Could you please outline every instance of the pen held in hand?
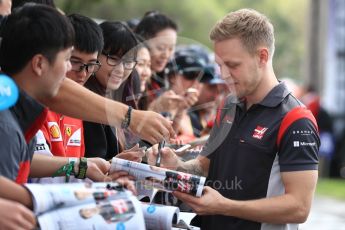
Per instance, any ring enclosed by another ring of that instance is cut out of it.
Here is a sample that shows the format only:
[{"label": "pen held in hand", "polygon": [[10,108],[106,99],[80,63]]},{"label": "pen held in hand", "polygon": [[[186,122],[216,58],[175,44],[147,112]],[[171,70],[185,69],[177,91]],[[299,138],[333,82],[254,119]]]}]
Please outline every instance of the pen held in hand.
[{"label": "pen held in hand", "polygon": [[156,159],[156,163],[155,166],[160,167],[161,159],[162,155],[161,157],[161,150],[164,146],[165,144],[165,140],[164,140],[160,142],[159,141],[158,148],[158,154]]}]

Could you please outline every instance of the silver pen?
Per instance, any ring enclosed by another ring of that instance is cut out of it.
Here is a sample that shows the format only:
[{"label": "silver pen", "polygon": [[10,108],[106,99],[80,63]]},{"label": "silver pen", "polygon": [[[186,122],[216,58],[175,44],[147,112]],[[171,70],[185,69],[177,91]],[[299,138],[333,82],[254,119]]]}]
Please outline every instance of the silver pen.
[{"label": "silver pen", "polygon": [[159,141],[158,148],[158,154],[156,159],[156,163],[155,166],[160,167],[161,161],[161,156],[162,158],[161,153],[161,149],[164,148],[165,144],[165,140],[164,140],[160,142]]}]

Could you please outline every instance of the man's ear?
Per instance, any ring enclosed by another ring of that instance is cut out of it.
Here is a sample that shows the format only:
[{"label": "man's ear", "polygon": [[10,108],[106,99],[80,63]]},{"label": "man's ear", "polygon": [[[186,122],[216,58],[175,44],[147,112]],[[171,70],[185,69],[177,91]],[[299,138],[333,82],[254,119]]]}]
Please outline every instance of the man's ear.
[{"label": "man's ear", "polygon": [[258,50],[259,66],[261,66],[266,65],[266,64],[269,60],[269,52],[267,48],[265,47],[260,47]]},{"label": "man's ear", "polygon": [[34,73],[39,76],[42,76],[44,72],[48,66],[49,63],[48,62],[47,58],[41,54],[36,54],[31,60],[31,66]]}]

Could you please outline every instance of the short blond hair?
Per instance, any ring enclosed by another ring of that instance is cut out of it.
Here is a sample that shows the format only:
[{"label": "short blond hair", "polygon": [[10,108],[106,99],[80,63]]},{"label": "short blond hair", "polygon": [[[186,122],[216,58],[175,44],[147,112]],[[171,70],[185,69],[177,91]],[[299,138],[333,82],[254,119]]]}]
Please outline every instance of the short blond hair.
[{"label": "short blond hair", "polygon": [[269,56],[272,57],[275,49],[274,45],[275,41],[274,34],[274,30],[273,26],[269,20],[266,16],[252,9],[240,9],[240,10],[227,14],[224,18],[217,22],[210,32],[210,39],[216,42],[235,38],[239,38],[244,46],[248,51],[248,52],[253,54],[256,50],[259,45],[263,45],[267,47],[269,51]]}]

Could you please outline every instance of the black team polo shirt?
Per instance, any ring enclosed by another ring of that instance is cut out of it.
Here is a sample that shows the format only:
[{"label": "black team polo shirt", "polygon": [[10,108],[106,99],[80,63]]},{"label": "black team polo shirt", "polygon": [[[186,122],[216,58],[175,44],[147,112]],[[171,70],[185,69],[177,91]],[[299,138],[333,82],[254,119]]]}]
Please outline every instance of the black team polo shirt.
[{"label": "black team polo shirt", "polygon": [[[320,143],[315,119],[307,109],[304,113],[290,114],[287,120],[282,121],[288,112],[297,107],[301,109],[303,105],[289,92],[284,83],[278,83],[260,103],[252,105],[246,112],[245,102],[228,97],[224,104],[218,111],[217,118],[209,140],[201,154],[208,157],[210,161],[209,173],[206,184],[214,188],[225,197],[236,200],[250,200],[276,196],[284,194],[284,186],[281,179],[280,172],[311,170],[318,170],[318,151]],[[298,225],[294,224],[280,225],[275,225],[255,222],[228,216],[212,215],[214,216],[201,216],[201,229],[244,229],[248,230],[271,229],[297,229]],[[278,138],[279,129],[285,130]]]}]

